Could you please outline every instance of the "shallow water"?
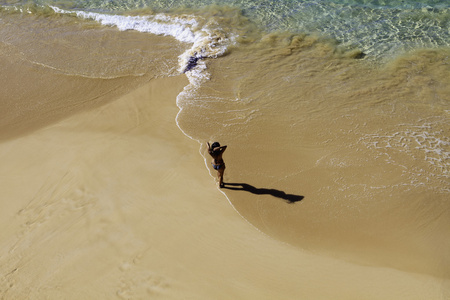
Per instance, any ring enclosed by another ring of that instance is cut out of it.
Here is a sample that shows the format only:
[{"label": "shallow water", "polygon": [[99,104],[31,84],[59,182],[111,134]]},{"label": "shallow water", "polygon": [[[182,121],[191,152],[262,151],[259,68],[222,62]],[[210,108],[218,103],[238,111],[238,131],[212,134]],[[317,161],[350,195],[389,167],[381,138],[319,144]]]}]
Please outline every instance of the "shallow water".
[{"label": "shallow water", "polygon": [[1,60],[9,69],[6,83],[1,102],[2,110],[15,111],[12,118],[3,120],[5,136],[18,124],[29,122],[28,131],[33,130],[33,118],[52,120],[67,111],[95,102],[99,105],[154,77],[172,76],[185,71],[190,83],[178,97],[177,103],[181,110],[176,121],[185,134],[199,141],[218,140],[229,145],[225,182],[246,184],[305,197],[300,203],[285,205],[267,195],[248,202],[240,191],[225,190],[230,201],[240,214],[263,232],[296,246],[370,264],[447,277],[450,263],[446,255],[450,247],[447,237],[450,229],[449,202],[449,111],[450,80],[448,23],[450,16],[449,6],[443,2],[372,2],[288,1],[271,3],[262,1],[229,1],[226,6],[206,6],[214,2],[147,2],[143,1],[99,2],[36,2],[32,5],[6,0],[0,18]]},{"label": "shallow water", "polygon": [[[439,264],[448,262],[444,257],[448,247],[445,237],[450,227],[448,215],[444,208],[448,206],[449,159],[448,86],[448,68],[441,65],[448,59],[448,50],[432,50],[414,53],[389,65],[375,68],[353,59],[335,56],[329,45],[306,40],[299,42],[294,39],[274,44],[270,50],[265,46],[258,50],[238,50],[210,64],[213,80],[202,85],[194,96],[188,96],[178,120],[182,128],[192,137],[199,140],[218,140],[228,144],[233,155],[227,162],[229,166],[225,180],[234,183],[258,184],[257,188],[268,188],[306,197],[299,203],[283,205],[275,199],[262,197],[255,201],[246,201],[242,194],[225,189],[232,203],[241,214],[264,232],[300,247],[328,252],[343,251],[359,261],[358,256],[390,266],[417,272],[446,274]],[[409,65],[420,65],[420,71],[410,70]]]}]

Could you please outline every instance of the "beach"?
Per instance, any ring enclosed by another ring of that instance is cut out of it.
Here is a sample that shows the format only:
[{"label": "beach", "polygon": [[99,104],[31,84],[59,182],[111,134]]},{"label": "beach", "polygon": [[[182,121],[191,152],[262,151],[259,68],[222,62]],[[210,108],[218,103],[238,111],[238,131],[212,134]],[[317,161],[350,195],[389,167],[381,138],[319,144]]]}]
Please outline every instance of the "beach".
[{"label": "beach", "polygon": [[[358,265],[301,250],[265,235],[247,222],[232,208],[207,171],[197,143],[184,136],[173,121],[178,111],[174,98],[187,82],[182,76],[152,81],[115,101],[95,109],[71,116],[26,136],[2,143],[2,196],[9,200],[2,203],[2,254],[2,299],[9,299],[228,299],[294,299],[301,297],[320,299],[355,299],[361,297],[368,299],[445,299],[447,293],[441,281],[425,275],[404,272],[391,269]],[[253,201],[260,196],[248,194],[245,201]],[[280,205],[292,205],[278,199],[272,199]]]},{"label": "beach", "polygon": [[[230,1],[227,6],[198,1],[187,7],[182,0],[178,4],[137,2],[55,2],[2,4],[0,11],[0,63],[2,83],[0,97],[0,275],[0,299],[434,299],[441,300],[450,298],[449,184],[450,40],[445,25],[450,12],[445,3],[395,3],[386,6],[348,1],[309,1],[266,3]],[[220,189],[206,144],[216,142],[226,145],[224,187]]]}]

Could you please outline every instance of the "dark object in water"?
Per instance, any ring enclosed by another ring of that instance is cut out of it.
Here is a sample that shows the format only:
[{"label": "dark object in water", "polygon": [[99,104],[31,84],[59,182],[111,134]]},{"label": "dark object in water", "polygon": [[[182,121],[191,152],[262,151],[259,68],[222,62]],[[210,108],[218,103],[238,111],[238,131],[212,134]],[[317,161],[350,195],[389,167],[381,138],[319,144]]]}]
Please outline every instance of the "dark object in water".
[{"label": "dark object in water", "polygon": [[356,59],[362,59],[367,55],[363,52],[361,52],[357,54],[353,57]]},{"label": "dark object in water", "polygon": [[189,58],[187,65],[183,72],[184,73],[188,72],[189,71],[195,67],[197,66],[197,62],[205,57],[201,56],[197,56],[197,53],[193,53],[195,54]]}]

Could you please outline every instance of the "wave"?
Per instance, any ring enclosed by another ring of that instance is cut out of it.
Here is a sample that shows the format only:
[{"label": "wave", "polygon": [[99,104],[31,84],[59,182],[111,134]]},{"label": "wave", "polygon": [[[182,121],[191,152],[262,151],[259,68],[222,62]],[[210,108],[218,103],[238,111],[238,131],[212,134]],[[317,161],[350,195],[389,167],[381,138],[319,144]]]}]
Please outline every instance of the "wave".
[{"label": "wave", "polygon": [[229,46],[235,43],[237,35],[226,31],[220,28],[219,23],[215,19],[207,20],[200,17],[186,14],[173,16],[161,13],[155,15],[141,16],[135,16],[113,15],[82,11],[66,10],[51,6],[55,13],[62,14],[73,14],[80,18],[94,20],[105,26],[116,26],[120,31],[133,30],[145,33],[149,33],[157,35],[170,36],[181,42],[192,44],[191,47],[179,56],[179,71],[183,73],[189,73],[187,75],[191,82],[197,84],[201,81],[209,78],[207,73],[205,72],[206,66],[203,60],[206,58],[216,58],[224,54],[227,50]]}]

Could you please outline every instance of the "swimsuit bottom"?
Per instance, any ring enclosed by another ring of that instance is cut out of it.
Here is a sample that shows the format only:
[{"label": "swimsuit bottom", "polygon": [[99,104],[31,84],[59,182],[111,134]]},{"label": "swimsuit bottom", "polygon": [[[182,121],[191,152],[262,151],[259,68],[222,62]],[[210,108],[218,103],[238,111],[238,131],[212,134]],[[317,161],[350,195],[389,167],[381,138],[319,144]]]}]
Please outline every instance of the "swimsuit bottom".
[{"label": "swimsuit bottom", "polygon": [[222,167],[223,166],[224,168],[224,164],[214,165],[216,164],[212,163],[213,168],[216,170],[220,170]]}]

